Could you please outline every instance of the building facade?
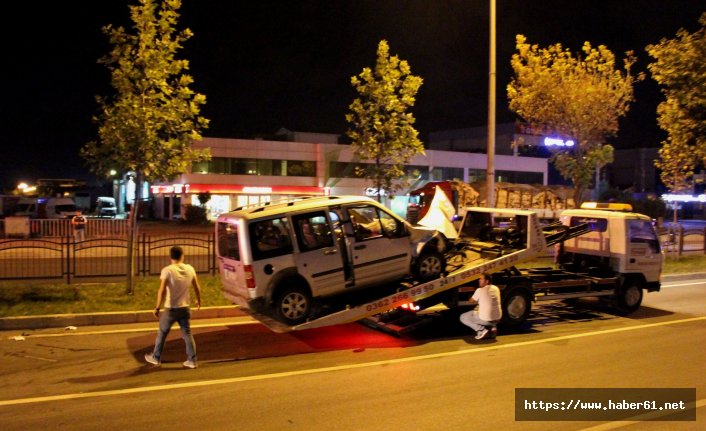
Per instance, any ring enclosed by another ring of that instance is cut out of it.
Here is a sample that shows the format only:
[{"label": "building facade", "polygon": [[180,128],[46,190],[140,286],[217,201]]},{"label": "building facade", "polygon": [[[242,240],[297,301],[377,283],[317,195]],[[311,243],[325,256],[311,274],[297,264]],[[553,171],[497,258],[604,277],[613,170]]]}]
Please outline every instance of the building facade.
[{"label": "building facade", "polygon": [[[277,141],[243,139],[205,138],[194,145],[199,148],[210,148],[211,161],[193,164],[192,170],[167,183],[157,183],[151,186],[155,217],[169,219],[183,216],[185,205],[199,205],[198,194],[208,192],[212,196],[207,205],[210,218],[238,207],[311,195],[375,195],[375,190],[371,189],[369,181],[356,176],[356,167],[351,146],[338,144],[332,139],[320,134],[290,134],[289,139],[315,139],[320,142],[302,142],[297,140]],[[407,167],[407,185],[394,196],[384,196],[384,203],[398,214],[403,215],[407,207],[406,193],[431,181],[459,179],[469,182],[484,177],[488,158],[485,154],[442,150],[426,150],[424,155],[416,155]],[[547,159],[496,154],[495,167],[498,180],[530,184],[547,184]]]}]

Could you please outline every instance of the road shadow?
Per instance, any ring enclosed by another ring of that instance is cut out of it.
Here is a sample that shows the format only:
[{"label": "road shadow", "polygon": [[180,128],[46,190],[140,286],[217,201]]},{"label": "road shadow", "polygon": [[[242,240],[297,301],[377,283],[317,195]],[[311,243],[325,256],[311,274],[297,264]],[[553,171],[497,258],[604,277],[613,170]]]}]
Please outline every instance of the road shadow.
[{"label": "road shadow", "polygon": [[[255,323],[242,325],[225,325],[224,329],[204,328],[196,328],[192,330],[196,343],[199,361],[226,362],[277,357],[342,350],[363,351],[369,348],[399,348],[420,344],[414,338],[397,338],[357,323],[346,324],[286,333],[275,333],[262,324]],[[176,324],[172,329],[162,352],[162,364],[182,363],[185,358],[185,349],[179,328]],[[144,355],[152,351],[156,334],[153,334],[129,338],[127,348],[131,351],[138,362],[144,362]]]},{"label": "road shadow", "polygon": [[[362,352],[369,349],[413,347],[437,341],[463,339],[466,343],[476,345],[488,345],[501,341],[503,335],[537,333],[549,326],[597,321],[607,321],[620,318],[643,319],[665,316],[673,313],[645,306],[629,316],[621,316],[609,304],[589,298],[567,302],[555,301],[534,304],[532,314],[521,326],[498,325],[498,339],[474,340],[474,331],[460,322],[459,317],[464,310],[442,310],[429,313],[429,323],[403,335],[395,335],[368,326],[359,322],[284,333],[276,333],[260,323],[225,325],[221,328],[193,328],[196,342],[199,360],[212,363],[240,361],[334,351]],[[162,364],[181,364],[185,358],[184,344],[179,328],[175,324],[168,338],[162,354]],[[157,331],[128,339],[128,347],[137,362],[144,363],[144,355],[152,350]],[[137,373],[151,372],[150,367]]]}]

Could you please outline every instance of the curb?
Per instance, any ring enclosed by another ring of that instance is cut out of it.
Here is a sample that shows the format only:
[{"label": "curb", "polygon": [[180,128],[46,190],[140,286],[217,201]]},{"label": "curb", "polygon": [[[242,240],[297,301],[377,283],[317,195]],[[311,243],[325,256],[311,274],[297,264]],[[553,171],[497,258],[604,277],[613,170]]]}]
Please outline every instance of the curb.
[{"label": "curb", "polygon": [[681,274],[672,274],[664,275],[660,278],[662,282],[668,282],[681,281],[697,279],[702,278],[706,278],[706,273],[683,273]]},{"label": "curb", "polygon": [[[157,322],[151,311],[142,311],[74,314],[46,315],[9,317],[0,318],[0,330],[37,329],[76,326],[92,326],[136,323]],[[246,314],[234,306],[230,307],[207,307],[198,311],[192,310],[192,320],[246,316]]]}]

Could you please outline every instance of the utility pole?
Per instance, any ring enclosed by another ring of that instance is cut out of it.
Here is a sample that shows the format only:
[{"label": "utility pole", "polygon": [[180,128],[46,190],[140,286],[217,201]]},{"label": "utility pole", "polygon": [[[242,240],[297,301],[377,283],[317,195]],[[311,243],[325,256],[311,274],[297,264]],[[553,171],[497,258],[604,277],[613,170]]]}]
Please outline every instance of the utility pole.
[{"label": "utility pole", "polygon": [[495,208],[495,197],[494,193],[495,179],[495,174],[494,157],[495,153],[496,93],[496,0],[490,0],[490,31],[489,64],[489,98],[488,96],[487,155],[486,188],[486,202],[488,208]]}]

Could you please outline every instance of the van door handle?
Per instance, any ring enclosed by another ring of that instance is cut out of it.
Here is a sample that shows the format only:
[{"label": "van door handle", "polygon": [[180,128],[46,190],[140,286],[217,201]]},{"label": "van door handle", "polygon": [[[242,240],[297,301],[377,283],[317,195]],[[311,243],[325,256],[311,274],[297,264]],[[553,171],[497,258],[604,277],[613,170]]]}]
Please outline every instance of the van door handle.
[{"label": "van door handle", "polygon": [[365,249],[367,246],[365,244],[359,244],[352,247],[356,250],[358,250]]},{"label": "van door handle", "polygon": [[326,255],[330,255],[335,254],[337,253],[337,249],[333,248],[335,249],[326,250],[323,252],[325,256]]}]

